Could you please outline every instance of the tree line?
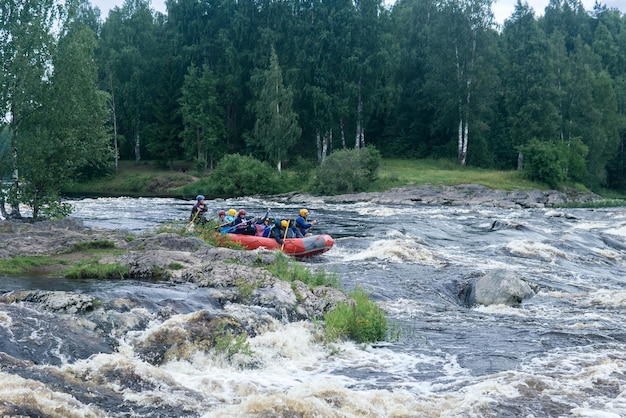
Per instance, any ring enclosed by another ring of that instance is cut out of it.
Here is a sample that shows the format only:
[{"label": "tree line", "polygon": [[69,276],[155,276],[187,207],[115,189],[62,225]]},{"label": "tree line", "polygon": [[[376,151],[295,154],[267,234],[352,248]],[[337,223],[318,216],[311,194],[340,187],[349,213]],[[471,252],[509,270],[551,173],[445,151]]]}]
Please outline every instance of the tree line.
[{"label": "tree line", "polygon": [[104,17],[85,0],[7,0],[0,5],[1,105],[5,119],[0,137],[0,165],[3,177],[28,179],[18,193],[17,180],[2,188],[1,202],[19,199],[28,203],[55,202],[55,187],[65,181],[99,175],[114,168],[119,160],[151,160],[169,166],[182,158],[192,161],[198,170],[210,170],[227,154],[251,155],[280,169],[285,165],[321,164],[332,151],[373,146],[385,157],[457,159],[458,164],[500,169],[524,169],[530,177],[556,186],[565,181],[581,182],[592,189],[626,190],[624,143],[626,139],[626,15],[598,3],[588,12],[579,0],[552,0],[540,16],[526,3],[519,0],[512,15],[500,26],[493,21],[492,0],[399,0],[387,7],[383,0],[167,0],[165,15],[151,9],[148,0],[127,0]]}]

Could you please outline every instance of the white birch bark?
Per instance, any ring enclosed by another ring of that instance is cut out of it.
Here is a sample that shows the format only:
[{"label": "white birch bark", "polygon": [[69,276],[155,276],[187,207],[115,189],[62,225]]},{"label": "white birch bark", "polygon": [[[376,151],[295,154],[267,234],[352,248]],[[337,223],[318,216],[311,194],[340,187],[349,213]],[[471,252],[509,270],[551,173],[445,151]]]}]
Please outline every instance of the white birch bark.
[{"label": "white birch bark", "polygon": [[317,157],[318,163],[321,163],[322,161],[322,152],[321,139],[321,135],[319,129],[316,132],[316,143]]},{"label": "white birch bark", "polygon": [[113,140],[114,144],[115,164],[115,172],[117,173],[119,170],[119,162],[120,156],[118,142],[117,119],[116,112],[115,95],[113,87],[112,73],[109,70],[109,81],[111,93],[111,104],[113,127]]},{"label": "white birch bark", "polygon": [[359,80],[358,100],[357,105],[357,120],[356,133],[355,148],[358,149],[364,147],[365,143],[364,135],[363,116],[363,102],[361,92],[361,80]]},{"label": "white birch bark", "polygon": [[339,121],[340,123],[340,132],[342,147],[342,149],[346,149],[346,141],[345,132],[344,119],[342,116]]},{"label": "white birch bark", "polygon": [[458,160],[461,165],[466,165],[467,159],[469,140],[469,132],[470,114],[474,73],[475,69],[477,40],[478,33],[489,25],[492,19],[491,10],[491,0],[468,0],[460,2],[460,6],[465,10],[467,29],[469,33],[469,44],[465,55],[459,49],[460,42],[459,37],[464,35],[461,33],[457,33],[454,42],[457,78],[459,89],[458,103],[459,109],[458,138]]},{"label": "white birch bark", "polygon": [[325,160],[327,153],[328,148],[328,144],[329,140],[327,135],[324,135],[322,140],[322,144],[321,161],[319,162],[323,163]]},{"label": "white birch bark", "polygon": [[140,146],[141,145],[139,131],[139,123],[138,121],[136,125],[135,138],[135,143],[134,147],[135,155],[135,161],[138,165],[141,159]]}]

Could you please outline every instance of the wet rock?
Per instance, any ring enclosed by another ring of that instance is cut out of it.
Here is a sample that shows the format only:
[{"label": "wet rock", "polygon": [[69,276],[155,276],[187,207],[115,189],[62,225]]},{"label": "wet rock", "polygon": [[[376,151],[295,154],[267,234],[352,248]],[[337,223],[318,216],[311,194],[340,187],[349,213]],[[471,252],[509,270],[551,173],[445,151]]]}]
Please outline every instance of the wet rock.
[{"label": "wet rock", "polygon": [[153,249],[139,252],[137,251],[115,257],[103,258],[100,263],[118,263],[123,266],[128,267],[128,278],[139,279],[162,279],[169,278],[172,273],[170,270],[174,265],[176,271],[199,265],[199,260],[189,252],[181,251],[174,251],[159,249]]},{"label": "wet rock", "polygon": [[164,322],[157,328],[146,333],[134,346],[136,352],[140,358],[151,364],[157,365],[169,360],[189,359],[198,352],[207,352],[218,343],[228,343],[230,339],[245,332],[242,326],[229,316],[223,315],[216,315],[205,310],[201,310],[188,315],[179,315]]},{"label": "wet rock", "polygon": [[9,292],[0,296],[0,303],[30,302],[39,304],[43,309],[53,311],[69,313],[74,313],[88,311],[93,309],[96,298],[87,295],[61,291],[24,290],[26,291],[19,291]]},{"label": "wet rock", "polygon": [[162,250],[179,251],[192,252],[197,250],[201,247],[206,245],[202,240],[196,237],[185,237],[171,233],[161,233],[154,236],[144,237],[140,237],[132,241],[128,246],[129,249],[134,250],[153,250],[157,249]]},{"label": "wet rock", "polygon": [[516,306],[535,295],[535,292],[529,283],[519,277],[513,272],[506,270],[496,270],[488,273],[481,277],[471,279],[466,283],[462,284],[459,294],[460,299],[466,306],[483,305],[487,306],[501,304],[509,306]]}]

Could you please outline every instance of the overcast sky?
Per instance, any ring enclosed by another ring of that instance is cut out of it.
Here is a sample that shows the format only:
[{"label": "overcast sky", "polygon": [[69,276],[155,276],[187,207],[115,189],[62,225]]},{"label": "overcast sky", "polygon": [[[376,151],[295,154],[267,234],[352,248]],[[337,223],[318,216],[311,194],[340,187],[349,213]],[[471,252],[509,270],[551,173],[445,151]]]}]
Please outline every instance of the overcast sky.
[{"label": "overcast sky", "polygon": [[[494,0],[493,10],[497,23],[503,23],[506,18],[510,17],[513,12],[517,0]],[[122,7],[124,0],[89,0],[93,5],[99,7],[101,11],[103,20],[106,18],[110,9],[116,6]],[[534,9],[536,15],[542,15],[545,8],[550,0],[527,0],[528,4]],[[626,1],[622,0],[605,0],[599,2],[610,7],[620,8],[621,12],[626,12]],[[165,13],[165,0],[151,0],[152,9]],[[596,0],[581,0],[586,10],[592,10]],[[387,0],[388,3],[394,0]]]}]

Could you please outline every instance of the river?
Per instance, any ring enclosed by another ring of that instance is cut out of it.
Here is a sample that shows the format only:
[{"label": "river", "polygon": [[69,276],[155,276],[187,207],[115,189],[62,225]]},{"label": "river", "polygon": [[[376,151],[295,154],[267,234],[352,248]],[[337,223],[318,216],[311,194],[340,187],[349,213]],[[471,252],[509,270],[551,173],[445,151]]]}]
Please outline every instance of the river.
[{"label": "river", "polygon": [[[165,321],[155,313],[165,303],[181,318],[207,306],[201,288],[163,283],[71,281],[54,278],[0,278],[0,292],[23,289],[57,289],[95,295],[101,299],[130,298],[141,301],[141,309],[134,310],[144,320],[132,333],[118,334],[113,326],[107,338],[118,339],[118,349],[99,352],[96,339],[89,348],[77,344],[69,349],[71,321],[82,321],[80,317],[42,312],[27,304],[0,305],[0,413],[28,416],[31,410],[44,416],[310,417],[626,417],[626,209],[503,209],[491,207],[358,204],[329,204],[315,198],[306,203],[318,231],[335,237],[335,246],[327,253],[302,262],[311,267],[337,273],[346,291],[361,285],[387,313],[398,339],[374,345],[361,345],[349,342],[326,344],[316,337],[316,323],[279,323],[267,332],[248,339],[255,358],[254,367],[230,361],[209,352],[155,366],[142,361],[134,351],[134,342]],[[186,221],[192,202],[159,198],[91,198],[73,200],[75,215],[91,227],[125,229],[139,234],[175,219]],[[461,284],[480,274],[507,268],[535,285],[539,293],[519,306],[463,306],[457,295]],[[269,206],[279,217],[295,216],[301,206],[277,198],[207,201],[211,210],[235,208],[262,215]]]}]

